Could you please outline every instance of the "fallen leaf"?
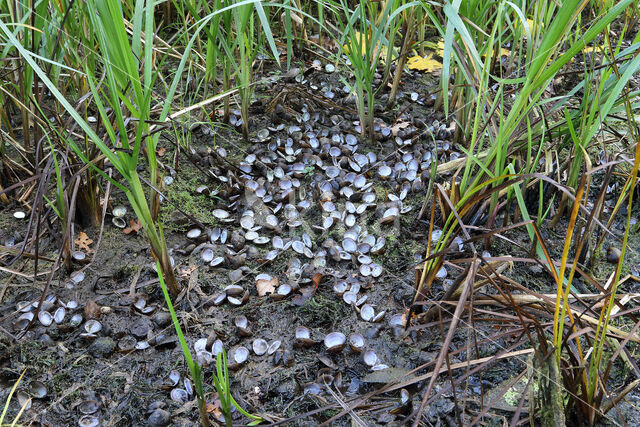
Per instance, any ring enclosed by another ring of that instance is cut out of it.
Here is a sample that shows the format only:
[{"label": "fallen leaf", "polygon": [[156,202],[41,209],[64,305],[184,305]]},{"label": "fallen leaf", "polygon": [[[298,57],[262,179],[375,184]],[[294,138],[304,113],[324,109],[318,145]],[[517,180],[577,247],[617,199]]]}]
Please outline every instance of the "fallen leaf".
[{"label": "fallen leaf", "polygon": [[440,57],[444,57],[444,40],[440,37],[437,42],[429,41],[425,41],[424,44],[425,48],[431,51],[434,51],[437,56]]},{"label": "fallen leaf", "polygon": [[317,290],[318,287],[324,276],[323,275],[323,274],[318,272],[317,274],[316,272],[312,278],[312,281],[314,285],[316,290]]},{"label": "fallen leaf", "polygon": [[596,46],[587,46],[583,49],[583,53],[586,54],[595,53],[599,52],[599,48]]},{"label": "fallen leaf", "polygon": [[212,414],[216,419],[220,419],[222,417],[222,413],[219,408],[220,408],[220,402],[217,398],[214,402],[208,402],[206,406],[206,410],[208,414]]},{"label": "fallen leaf", "polygon": [[[334,38],[325,36],[321,40],[323,49],[333,52],[337,52],[340,47],[338,42]],[[316,44],[319,44],[320,38],[318,34],[309,36],[309,41]]]},{"label": "fallen leaf", "polygon": [[97,319],[101,316],[101,312],[100,308],[96,302],[90,299],[87,302],[84,309],[85,317],[88,319]]},{"label": "fallen leaf", "polygon": [[[530,31],[534,31],[535,21],[532,19],[531,18],[527,18],[526,21]],[[517,19],[514,24],[514,29],[518,29],[520,25],[520,19]]]},{"label": "fallen leaf", "polygon": [[88,236],[85,232],[80,232],[77,237],[74,241],[75,245],[77,245],[78,249],[83,250],[87,252],[93,252],[93,250],[89,247],[93,242],[94,241],[90,238]]},{"label": "fallen leaf", "polygon": [[[507,49],[503,48],[500,48],[500,55],[503,56],[509,56],[511,55],[511,51]],[[486,55],[481,56],[484,58],[485,56]],[[495,53],[495,50],[494,51]]]},{"label": "fallen leaf", "polygon": [[393,136],[396,137],[399,131],[399,130],[403,129],[409,126],[410,124],[409,122],[405,121],[399,121],[391,127],[391,131]]},{"label": "fallen leaf", "polygon": [[293,304],[297,306],[301,306],[303,305],[314,296],[316,291],[315,287],[307,287],[305,288],[301,288],[300,290],[300,294],[294,296],[291,300]]},{"label": "fallen leaf", "polygon": [[441,39],[437,42],[435,49],[436,54],[441,57],[444,57],[444,41],[445,40]]},{"label": "fallen leaf", "polygon": [[166,152],[166,148],[162,147],[161,147],[156,150],[157,152],[158,157],[163,157]]},{"label": "fallen leaf", "polygon": [[138,233],[142,227],[141,223],[137,220],[130,220],[129,222],[129,226],[122,230],[124,234],[129,234],[133,232]]},{"label": "fallen leaf", "polygon": [[274,293],[277,286],[279,282],[277,277],[273,277],[272,279],[268,280],[261,279],[256,281],[256,286],[257,292],[259,297],[262,297],[268,294]]},{"label": "fallen leaf", "polygon": [[[359,46],[361,51],[361,55],[364,56],[366,55],[367,47],[365,43],[367,42],[371,42],[371,35],[369,35],[367,40],[364,34],[359,32],[355,32],[355,36],[356,40],[354,47]],[[380,52],[378,52],[379,48],[379,42],[374,49],[371,54],[371,60],[375,59],[378,54],[380,63],[384,64],[387,55],[387,51],[386,46],[382,46]],[[343,49],[346,55],[350,53],[350,43],[344,45]]]},{"label": "fallen leaf", "polygon": [[413,56],[407,60],[407,67],[412,70],[415,70],[429,72],[433,72],[438,71],[442,69],[442,65],[438,60],[432,59],[433,53],[425,57],[418,55]]}]

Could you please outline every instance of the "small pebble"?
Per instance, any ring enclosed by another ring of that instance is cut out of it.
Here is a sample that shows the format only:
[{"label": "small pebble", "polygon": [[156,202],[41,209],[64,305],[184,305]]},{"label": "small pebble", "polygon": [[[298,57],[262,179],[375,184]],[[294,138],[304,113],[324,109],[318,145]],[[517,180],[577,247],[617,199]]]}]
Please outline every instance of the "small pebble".
[{"label": "small pebble", "polygon": [[152,330],[152,325],[150,320],[146,318],[140,318],[133,323],[130,328],[130,331],[132,335],[138,338],[145,338],[150,330]]},{"label": "small pebble", "polygon": [[171,321],[171,317],[170,313],[163,311],[156,313],[153,318],[154,323],[158,326],[160,327],[164,327],[168,326]]},{"label": "small pebble", "polygon": [[41,343],[46,346],[51,346],[55,345],[55,343],[53,339],[47,334],[44,334],[39,338]]},{"label": "small pebble", "polygon": [[158,408],[159,409],[155,409],[148,419],[148,427],[164,427],[169,425],[170,421],[170,413],[162,409]]},{"label": "small pebble", "polygon": [[89,353],[97,358],[105,358],[111,355],[114,351],[116,347],[116,344],[112,338],[108,337],[100,337],[95,340],[89,347]]},{"label": "small pebble", "polygon": [[617,264],[619,260],[621,255],[621,250],[616,247],[611,246],[607,249],[606,258],[608,262],[613,264]]}]

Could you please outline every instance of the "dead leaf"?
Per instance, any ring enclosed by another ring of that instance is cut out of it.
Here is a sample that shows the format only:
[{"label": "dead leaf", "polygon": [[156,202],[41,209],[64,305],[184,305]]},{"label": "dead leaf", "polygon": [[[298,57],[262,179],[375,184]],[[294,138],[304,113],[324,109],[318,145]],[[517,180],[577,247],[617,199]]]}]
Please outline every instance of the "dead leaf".
[{"label": "dead leaf", "polygon": [[214,402],[208,402],[206,406],[206,409],[207,413],[213,415],[216,419],[220,419],[222,417],[222,413],[220,410],[220,402],[217,398]]},{"label": "dead leaf", "polygon": [[586,54],[596,53],[600,51],[599,50],[598,46],[587,46],[583,49],[583,53]]},{"label": "dead leaf", "polygon": [[162,147],[161,147],[156,150],[158,158],[159,157],[163,157],[166,152],[166,148]]},{"label": "dead leaf", "polygon": [[438,61],[433,58],[433,52],[425,57],[418,55],[413,56],[407,60],[407,67],[412,70],[415,70],[429,72],[433,72],[438,71],[442,69],[442,64]]},{"label": "dead leaf", "polygon": [[129,222],[129,226],[122,230],[124,234],[129,234],[133,232],[138,233],[142,227],[141,223],[137,220],[130,220]]},{"label": "dead leaf", "polygon": [[312,278],[312,281],[316,290],[317,290],[318,287],[324,276],[323,275],[323,274],[318,272],[317,274],[316,272]]},{"label": "dead leaf", "polygon": [[[331,52],[336,52],[340,49],[340,45],[338,43],[334,38],[325,36],[321,38],[322,43],[322,47],[327,50]],[[309,36],[309,41],[316,44],[319,44],[320,38],[318,34]]]},{"label": "dead leaf", "polygon": [[97,319],[99,318],[101,314],[101,310],[99,305],[94,301],[90,299],[87,302],[84,309],[85,317],[88,319]]},{"label": "dead leaf", "polygon": [[89,247],[93,242],[93,240],[89,238],[87,234],[84,232],[80,232],[77,237],[74,241],[74,244],[79,248],[77,249],[83,250],[90,253],[94,251]]},{"label": "dead leaf", "polygon": [[[533,19],[529,18],[527,18],[526,21],[530,31],[533,32],[534,30],[535,25],[535,21]],[[514,29],[519,29],[520,25],[520,19],[517,19],[514,24]],[[539,21],[540,25],[542,25],[542,23],[543,22]]]},{"label": "dead leaf", "polygon": [[398,134],[399,130],[403,129],[409,126],[411,124],[407,121],[400,121],[396,123],[391,127],[392,136],[393,134],[394,138]]},{"label": "dead leaf", "polygon": [[277,277],[273,277],[272,279],[268,280],[261,279],[256,281],[256,286],[257,292],[259,297],[262,297],[268,294],[274,293],[277,286],[279,282]]},{"label": "dead leaf", "polygon": [[315,61],[311,64],[310,68],[314,69],[316,71],[320,71],[322,70],[322,66],[320,62],[315,62]]}]

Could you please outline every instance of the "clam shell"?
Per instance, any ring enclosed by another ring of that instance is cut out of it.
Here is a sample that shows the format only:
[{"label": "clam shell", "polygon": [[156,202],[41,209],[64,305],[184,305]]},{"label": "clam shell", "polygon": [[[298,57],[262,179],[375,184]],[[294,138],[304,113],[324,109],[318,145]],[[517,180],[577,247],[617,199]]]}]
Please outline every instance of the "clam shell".
[{"label": "clam shell", "polygon": [[436,278],[441,279],[443,279],[447,277],[448,273],[447,274],[447,270],[443,265],[438,271],[436,274]]},{"label": "clam shell", "polygon": [[224,257],[214,257],[209,264],[209,266],[214,267],[216,267],[224,263]]},{"label": "clam shell", "polygon": [[252,344],[252,348],[255,354],[259,356],[263,355],[268,351],[269,347],[269,346],[266,340],[262,339],[255,339]]},{"label": "clam shell", "polygon": [[267,350],[268,355],[272,355],[273,354],[278,350],[281,345],[281,341],[279,340],[274,340],[269,346]]},{"label": "clam shell", "polygon": [[83,318],[81,314],[74,314],[71,318],[69,323],[70,323],[71,326],[79,326],[82,322]]},{"label": "clam shell", "polygon": [[298,326],[294,331],[296,340],[297,339],[310,339],[311,335],[310,330],[306,327],[302,326]]},{"label": "clam shell", "polygon": [[124,206],[120,205],[113,208],[112,213],[113,217],[120,218],[124,216],[127,212],[127,208]]},{"label": "clam shell", "polygon": [[42,325],[46,327],[51,325],[52,324],[54,319],[50,312],[40,310],[38,314],[38,319]]},{"label": "clam shell", "polygon": [[181,376],[179,372],[176,370],[172,370],[169,374],[169,379],[172,386],[176,386],[180,380]]},{"label": "clam shell", "polygon": [[228,285],[224,290],[227,296],[237,296],[241,295],[244,291],[243,287],[239,285]]},{"label": "clam shell", "polygon": [[393,328],[397,327],[401,327],[403,328],[406,326],[405,319],[404,315],[400,313],[392,316],[389,320],[389,326]]},{"label": "clam shell", "polygon": [[212,350],[211,352],[213,356],[216,356],[223,351],[224,347],[224,345],[221,340],[217,339],[213,344],[212,346]]},{"label": "clam shell", "polygon": [[212,215],[217,219],[221,220],[225,220],[229,218],[230,216],[229,212],[225,210],[221,209],[216,209],[212,211]]},{"label": "clam shell", "polygon": [[371,265],[370,263],[371,271],[371,276],[374,277],[378,277],[382,274],[383,270],[382,266],[376,263],[372,263]]},{"label": "clam shell", "polygon": [[102,324],[96,320],[93,319],[86,321],[84,327],[85,331],[89,334],[95,334],[99,332],[102,328]]},{"label": "clam shell", "polygon": [[95,400],[88,399],[83,401],[78,405],[78,409],[81,413],[85,415],[89,415],[93,414],[98,411],[99,407],[99,403]]},{"label": "clam shell", "polygon": [[214,253],[212,249],[210,248],[206,248],[202,251],[201,256],[202,260],[206,263],[210,263],[214,258]]},{"label": "clam shell", "polygon": [[358,298],[356,293],[349,291],[350,292],[345,292],[343,295],[343,301],[348,304],[355,304]]},{"label": "clam shell", "polygon": [[363,336],[362,335],[357,333],[354,333],[349,335],[348,339],[350,348],[355,352],[360,353],[363,349],[365,345],[365,341]]},{"label": "clam shell", "polygon": [[243,315],[235,317],[234,320],[234,325],[239,328],[245,329],[248,328],[248,319]]},{"label": "clam shell", "polygon": [[39,399],[46,397],[47,393],[47,389],[45,385],[40,381],[34,380],[36,381],[31,381],[30,385],[29,386],[29,391],[30,395],[34,398]]},{"label": "clam shell", "polygon": [[369,304],[364,304],[361,308],[360,314],[362,319],[368,322],[372,320],[375,315],[375,311],[371,305]]},{"label": "clam shell", "polygon": [[187,233],[187,238],[192,239],[198,239],[202,234],[202,230],[199,228],[191,228]]},{"label": "clam shell", "polygon": [[60,307],[58,308],[57,308],[53,315],[55,323],[59,324],[63,322],[66,314],[66,311],[64,307]]},{"label": "clam shell", "polygon": [[232,359],[235,363],[240,364],[245,363],[248,358],[249,354],[249,350],[245,347],[242,346],[238,347],[234,350],[232,355]]},{"label": "clam shell", "polygon": [[378,358],[376,354],[373,350],[366,350],[363,354],[363,359],[364,363],[370,367],[372,367],[376,365],[378,361]]},{"label": "clam shell", "polygon": [[326,336],[324,340],[324,344],[328,352],[338,352],[342,350],[345,346],[346,342],[346,338],[344,334],[340,332],[331,332]]},{"label": "clam shell", "polygon": [[183,404],[189,400],[189,397],[187,391],[183,389],[179,388],[175,388],[170,392],[170,396],[173,401],[179,403],[179,404]]},{"label": "clam shell", "polygon": [[96,427],[100,425],[100,421],[96,416],[90,415],[83,415],[78,421],[78,423],[79,427]]},{"label": "clam shell", "polygon": [[207,340],[206,338],[200,338],[193,344],[193,348],[196,353],[199,352],[204,351],[206,350]]},{"label": "clam shell", "polygon": [[340,296],[341,296],[346,292],[348,288],[348,283],[344,280],[340,280],[335,283],[333,288],[334,292]]}]

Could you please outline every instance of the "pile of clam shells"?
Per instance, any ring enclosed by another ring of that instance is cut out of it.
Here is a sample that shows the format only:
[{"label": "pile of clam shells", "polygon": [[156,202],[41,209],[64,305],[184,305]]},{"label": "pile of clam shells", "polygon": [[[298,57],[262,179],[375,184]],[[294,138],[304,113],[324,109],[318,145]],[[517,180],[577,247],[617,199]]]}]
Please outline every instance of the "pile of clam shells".
[{"label": "pile of clam shells", "polygon": [[[398,237],[402,232],[401,217],[413,211],[412,196],[424,191],[433,172],[433,164],[454,160],[459,156],[450,141],[454,128],[435,121],[430,124],[401,116],[402,126],[375,120],[375,144],[362,141],[358,122],[326,109],[318,109],[312,100],[301,97],[284,106],[276,105],[272,125],[255,130],[249,149],[216,147],[190,151],[190,156],[206,167],[215,184],[196,188],[196,193],[220,201],[210,214],[216,226],[210,229],[193,226],[186,235],[190,243],[183,253],[198,257],[210,268],[227,272],[230,283],[208,301],[212,305],[228,304],[239,307],[250,299],[251,280],[273,285],[266,294],[275,301],[304,295],[304,286],[312,283],[314,271],[329,277],[335,295],[352,308],[361,320],[372,323],[382,322],[388,312],[371,303],[365,291],[386,274],[383,260],[390,236]],[[252,357],[272,357],[274,364],[288,366],[294,362],[293,352],[323,344],[327,353],[338,353],[347,348],[359,356],[366,367],[373,371],[388,368],[360,333],[346,335],[339,331],[319,332],[320,338],[306,326],[296,326],[292,349],[279,340],[269,341],[261,337],[254,337],[248,319],[242,314],[232,321],[236,334],[247,341],[229,350],[229,368],[238,370]],[[347,89],[333,85],[320,74],[318,79],[297,78],[297,83],[306,88],[307,92],[341,105],[350,104],[352,97]],[[203,338],[193,344],[198,361],[205,366],[213,362],[224,343]],[[256,275],[247,265],[266,265],[280,257],[286,257],[286,270],[276,278],[264,273]],[[403,313],[389,317],[388,325],[397,337],[404,329],[405,321]],[[426,102],[417,93],[405,100],[418,104]],[[237,110],[232,116],[232,124],[239,126],[241,122]],[[311,384],[307,392],[314,393],[322,384]],[[215,130],[207,128],[204,135],[216,134]],[[229,153],[243,152],[241,160]],[[316,65],[317,70],[334,71]],[[446,278],[446,268],[438,276]]]},{"label": "pile of clam shells", "polygon": [[[313,64],[318,72],[297,77],[296,82],[309,95],[283,101],[275,106],[270,125],[256,129],[246,151],[236,146],[190,149],[189,156],[207,170],[211,183],[194,188],[196,194],[217,201],[211,213],[211,229],[192,224],[185,233],[189,244],[171,253],[197,257],[207,268],[224,273],[230,279],[206,304],[241,306],[249,301],[254,285],[261,281],[265,287],[264,296],[279,301],[289,298],[306,298],[315,273],[320,271],[338,299],[349,306],[360,319],[368,324],[382,322],[388,311],[372,302],[366,291],[385,275],[384,256],[392,240],[402,236],[401,216],[412,214],[433,173],[434,164],[454,160],[459,156],[451,142],[453,127],[437,121],[429,123],[404,115],[389,123],[376,118],[374,144],[360,137],[360,123],[353,117],[314,101],[314,97],[341,106],[353,105],[353,97],[349,89],[324,77],[336,70],[333,65]],[[388,368],[373,349],[375,344],[356,331],[347,335],[339,331],[313,331],[302,325],[294,327],[292,345],[287,345],[284,338],[271,340],[253,334],[250,320],[239,314],[231,322],[242,342],[228,350],[228,367],[233,370],[241,369],[251,358],[271,358],[274,365],[291,366],[295,361],[294,353],[310,347],[323,348],[329,355],[349,350],[371,372]],[[81,314],[74,314],[72,305],[49,298],[37,317],[43,326],[65,322],[78,326],[84,321]],[[143,350],[163,340],[162,334],[155,338],[141,322],[141,332],[131,331],[120,338],[117,349],[121,352]],[[221,340],[210,337],[196,340],[191,346],[197,362],[205,367],[213,364],[225,345]],[[179,404],[194,398],[193,384],[176,370],[169,373],[170,398]],[[285,260],[286,269],[276,276],[255,273],[249,266],[266,266],[282,256]],[[18,308],[23,314],[16,320],[15,329],[23,329],[33,317],[33,304],[25,303]],[[116,206],[111,210],[113,226],[123,229],[127,224],[127,208]],[[397,337],[407,324],[403,313],[388,316],[388,326]],[[93,340],[103,327],[98,320],[89,319],[84,324],[83,338]],[[143,296],[131,303],[136,312],[149,316],[157,310]],[[322,392],[323,382],[319,379],[305,386],[305,394]],[[399,97],[417,105],[429,102],[416,93]],[[69,288],[83,280],[84,274],[80,272],[69,281]],[[231,125],[241,126],[239,111],[233,111]],[[163,184],[172,185],[175,171],[171,170]],[[205,127],[205,136],[218,132]],[[446,277],[444,266],[438,277]]]},{"label": "pile of clam shells", "polygon": [[[228,169],[228,151],[218,146],[208,157],[213,165],[212,173],[223,185],[212,190],[204,186],[197,189],[201,193],[226,200],[212,211],[212,217],[219,225],[207,231],[194,226],[186,234],[192,242],[191,253],[200,255],[202,261],[214,268],[228,268],[232,283],[247,278],[241,269],[251,258],[267,263],[285,252],[308,259],[315,268],[324,268],[329,262],[357,265],[359,274],[364,278],[375,279],[383,274],[383,266],[374,261],[375,256],[384,253],[387,243],[385,235],[401,232],[393,228],[401,216],[411,211],[413,207],[405,202],[410,193],[422,190],[436,155],[436,151],[416,149],[403,143],[382,160],[372,151],[361,153],[358,138],[352,133],[341,132],[341,125],[316,131],[312,126],[320,117],[318,112],[312,115],[303,113],[300,125],[270,127],[259,132],[261,141],[253,145],[253,152],[244,157],[235,169]],[[339,124],[345,121],[334,116],[332,120]]]}]

